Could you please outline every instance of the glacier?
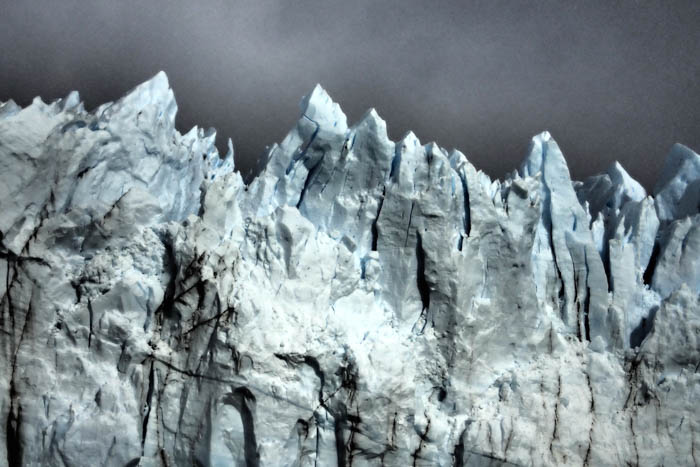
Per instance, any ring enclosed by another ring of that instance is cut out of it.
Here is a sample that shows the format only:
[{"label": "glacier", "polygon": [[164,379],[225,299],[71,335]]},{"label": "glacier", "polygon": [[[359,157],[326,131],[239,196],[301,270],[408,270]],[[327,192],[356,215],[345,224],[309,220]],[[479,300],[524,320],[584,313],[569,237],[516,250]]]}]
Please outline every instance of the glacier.
[{"label": "glacier", "polygon": [[616,162],[604,174],[573,182],[561,150],[548,131],[534,136],[521,166],[502,180],[494,180],[475,168],[461,152],[423,143],[411,132],[395,143],[388,138],[385,121],[372,109],[353,125],[320,85],[301,102],[301,117],[282,142],[269,147],[263,171],[247,184],[234,168],[232,143],[224,156],[215,149],[215,131],[196,128],[182,135],[175,129],[176,101],[165,74],[161,72],[117,101],[87,112],[76,92],[49,104],[37,98],[24,109],[11,101],[0,103],[0,421],[0,464],[74,466],[323,466],[698,465],[700,442],[700,156],[682,144],[673,145],[651,195]]}]

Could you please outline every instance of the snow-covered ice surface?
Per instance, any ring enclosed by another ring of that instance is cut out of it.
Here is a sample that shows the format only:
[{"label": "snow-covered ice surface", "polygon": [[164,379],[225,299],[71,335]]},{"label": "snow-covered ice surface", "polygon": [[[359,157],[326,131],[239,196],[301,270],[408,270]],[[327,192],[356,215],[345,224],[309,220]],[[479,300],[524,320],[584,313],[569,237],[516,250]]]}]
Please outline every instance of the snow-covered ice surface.
[{"label": "snow-covered ice surface", "polygon": [[320,86],[302,101],[302,116],[283,142],[270,148],[265,170],[247,186],[233,167],[232,154],[218,155],[213,132],[195,128],[183,136],[173,128],[177,104],[162,72],[121,99],[87,113],[75,92],[49,105],[38,99],[24,109],[10,102],[0,104],[0,465],[110,466],[239,465],[287,466],[693,465],[700,461],[700,213],[700,156],[682,145],[673,146],[652,197],[616,163],[603,175],[572,183],[564,155],[547,131],[534,137],[521,168],[501,182],[475,169],[462,153],[422,143],[411,132],[398,142],[388,140],[385,123],[372,109],[353,126]]}]

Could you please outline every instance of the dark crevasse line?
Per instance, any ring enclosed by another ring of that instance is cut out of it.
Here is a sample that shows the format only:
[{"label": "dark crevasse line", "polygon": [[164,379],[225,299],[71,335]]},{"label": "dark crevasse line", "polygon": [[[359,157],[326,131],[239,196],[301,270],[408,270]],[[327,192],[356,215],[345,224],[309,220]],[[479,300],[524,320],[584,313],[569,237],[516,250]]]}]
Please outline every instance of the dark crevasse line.
[{"label": "dark crevasse line", "polygon": [[[10,326],[12,336],[10,348],[10,353],[16,353],[19,345],[15,348],[14,345],[15,339],[14,339],[17,322],[16,310],[11,291],[16,284],[20,286],[23,284],[19,274],[18,266],[20,266],[26,261],[50,267],[43,259],[25,256],[18,256],[8,250],[4,252],[0,252],[0,259],[5,259],[7,264],[6,271],[5,294],[0,301],[0,306],[7,304],[7,312],[9,316]],[[5,327],[5,317],[4,306],[0,316],[0,329],[6,332]],[[25,325],[28,318],[28,313],[25,317]]]},{"label": "dark crevasse line", "polygon": [[323,397],[323,393],[325,384],[325,374],[321,368],[320,364],[316,358],[312,356],[306,355],[302,362],[311,367],[314,372],[319,379],[320,383],[319,394],[319,401],[322,406],[325,405]]},{"label": "dark crevasse line", "polygon": [[561,397],[561,391],[562,387],[561,378],[561,374],[559,374],[557,381],[557,392],[555,405],[554,409],[553,430],[550,441],[549,448],[550,453],[554,456],[554,441],[559,439],[558,427],[559,419],[559,408]]},{"label": "dark crevasse line", "polygon": [[358,447],[355,441],[355,435],[362,432],[358,427],[362,420],[359,415],[359,409],[355,415],[345,413],[345,418],[344,422],[348,422],[350,434],[348,441],[345,446],[346,451],[348,455],[347,465],[350,467],[353,465],[353,460],[355,456],[355,452]]},{"label": "dark crevasse line", "polygon": [[583,341],[585,332],[582,328],[584,326],[583,321],[581,306],[580,300],[578,294],[578,285],[579,277],[577,272],[574,267],[574,276],[573,280],[574,290],[574,297],[576,308],[577,337],[579,341]]},{"label": "dark crevasse line", "polygon": [[377,212],[374,220],[371,225],[371,237],[372,235],[371,251],[377,251],[378,237],[379,236],[378,229],[378,222],[383,206],[386,194],[386,186],[383,186],[382,194],[379,200]]},{"label": "dark crevasse line", "polygon": [[464,213],[463,222],[463,226],[465,235],[460,235],[457,246],[458,251],[462,251],[463,249],[464,238],[470,236],[471,228],[470,200],[466,179],[463,173],[459,172],[458,175],[462,187],[463,193],[463,209]]},{"label": "dark crevasse line", "polygon": [[591,291],[590,286],[587,286],[586,296],[584,303],[584,309],[583,313],[585,333],[585,339],[589,342],[591,341],[590,322],[589,317],[590,301]]},{"label": "dark crevasse line", "polygon": [[590,323],[590,305],[591,289],[589,279],[590,273],[590,269],[588,265],[588,256],[586,251],[584,247],[584,255],[585,275],[586,295],[584,300],[583,315],[583,320],[585,335],[585,340],[589,342],[591,341]]},{"label": "dark crevasse line", "polygon": [[458,174],[460,179],[463,191],[464,207],[464,225],[466,236],[468,237],[470,236],[471,228],[470,199],[466,178],[462,174]]},{"label": "dark crevasse line", "polygon": [[322,162],[325,156],[325,152],[308,170],[307,176],[304,182],[304,184],[300,193],[299,199],[296,205],[297,209],[299,209],[303,202],[305,195],[312,183],[320,169],[322,165]]},{"label": "dark crevasse line", "polygon": [[247,467],[258,467],[260,463],[260,455],[258,451],[258,447],[255,433],[254,418],[247,401],[255,401],[255,397],[247,388],[239,387],[233,392],[240,397],[240,413],[244,431],[244,453]]},{"label": "dark crevasse line", "polygon": [[422,237],[417,233],[416,253],[417,263],[417,286],[421,299],[423,310],[428,310],[430,303],[430,289],[425,276],[425,252],[422,246]]},{"label": "dark crevasse line", "polygon": [[647,336],[651,331],[653,327],[653,324],[658,307],[654,306],[649,312],[648,316],[642,318],[639,324],[630,334],[630,348],[634,348],[639,347]]},{"label": "dark crevasse line", "polygon": [[639,466],[639,451],[636,439],[636,435],[634,427],[634,415],[630,413],[629,417],[630,423],[629,422],[630,431],[632,435],[632,438],[635,456],[635,462],[633,465]]},{"label": "dark crevasse line", "polygon": [[79,304],[82,298],[82,285],[86,283],[88,278],[84,277],[80,277],[78,280],[74,280],[70,281],[70,284],[73,289],[76,296],[76,299],[75,304]]},{"label": "dark crevasse line", "polygon": [[613,288],[611,268],[610,261],[610,250],[609,243],[611,236],[607,231],[607,226],[604,235],[603,248],[600,254],[601,260],[602,261],[606,278],[608,292],[613,292]]},{"label": "dark crevasse line", "polygon": [[25,316],[24,324],[22,329],[17,347],[12,357],[12,369],[10,377],[9,387],[10,405],[6,422],[6,442],[7,460],[9,466],[22,465],[23,455],[23,443],[21,438],[22,414],[22,407],[19,403],[19,396],[16,389],[15,383],[15,379],[17,367],[17,360],[20,348],[24,339],[32,311],[32,303],[30,299]]},{"label": "dark crevasse line", "polygon": [[22,406],[15,407],[15,401],[17,397],[14,380],[10,380],[10,408],[6,422],[6,446],[8,466],[18,466],[22,465],[23,452],[22,441],[20,435],[22,420]]},{"label": "dark crevasse line", "polygon": [[548,235],[549,245],[552,255],[554,265],[557,276],[560,286],[558,293],[558,302],[560,318],[566,322],[564,315],[564,312],[566,308],[566,296],[565,283],[563,279],[562,274],[558,262],[554,244],[553,239],[553,230],[550,222],[548,226]]},{"label": "dark crevasse line", "polygon": [[584,467],[589,465],[590,458],[593,442],[593,434],[595,423],[595,402],[593,389],[590,378],[589,372],[585,371],[586,380],[588,389],[590,394],[590,405],[589,409],[591,416],[591,424],[589,429],[588,440],[588,445],[584,459],[583,464]]},{"label": "dark crevasse line", "polygon": [[176,297],[176,292],[178,273],[178,265],[174,249],[171,241],[166,238],[161,238],[165,253],[163,260],[163,267],[168,273],[168,281],[166,285],[163,300],[154,313],[158,326],[162,326],[165,319],[174,317],[174,308]]},{"label": "dark crevasse line", "polygon": [[89,316],[89,325],[88,344],[88,348],[90,348],[93,334],[93,326],[94,314],[92,304],[91,305],[91,301],[88,297],[87,307]]},{"label": "dark crevasse line", "polygon": [[653,279],[654,273],[657,266],[660,254],[660,244],[658,240],[654,244],[649,262],[643,274],[643,281],[645,285],[651,286]]},{"label": "dark crevasse line", "polygon": [[146,408],[142,423],[142,429],[141,450],[142,456],[144,453],[144,448],[147,435],[148,423],[150,414],[152,407],[152,399],[154,390],[155,376],[155,363],[156,362],[152,361],[149,373],[149,377],[147,393],[146,400]]},{"label": "dark crevasse line", "polygon": [[411,456],[413,459],[413,464],[412,462],[413,467],[417,467],[418,460],[420,459],[420,455],[425,443],[428,441],[428,435],[430,430],[431,424],[431,419],[427,418],[427,423],[425,429],[422,433],[418,432],[418,437],[419,435],[420,440],[419,444],[412,454]]},{"label": "dark crevasse line", "polygon": [[399,144],[395,144],[394,155],[392,159],[390,168],[389,179],[395,182],[398,182],[397,175],[398,177],[398,171],[401,163],[402,153],[401,147]]},{"label": "dark crevasse line", "polygon": [[464,467],[464,454],[465,452],[464,437],[466,433],[466,427],[459,436],[459,440],[455,447],[453,455],[454,457],[454,462],[453,467]]},{"label": "dark crevasse line", "polygon": [[[545,172],[543,169],[542,174],[541,185],[544,192],[543,201],[541,211],[541,218],[548,236],[549,246],[552,256],[555,269],[560,286],[558,293],[558,302],[560,318],[566,323],[567,321],[564,316],[566,308],[566,290],[565,283],[563,279],[557,256],[553,238],[553,225],[551,200],[552,194],[545,177]],[[543,149],[542,160],[544,165],[546,155],[546,145]]]},{"label": "dark crevasse line", "polygon": [[[630,348],[639,347],[646,337],[652,330],[653,324],[658,307],[653,307],[649,312],[647,316],[642,318],[637,327],[631,331],[629,338]],[[661,243],[659,238],[657,238],[654,243],[651,255],[648,263],[643,274],[643,283],[650,288],[651,288],[655,272],[661,253]]]},{"label": "dark crevasse line", "polygon": [[406,229],[404,247],[406,247],[408,243],[408,239],[409,237],[412,220],[413,211],[415,206],[415,201],[412,201],[411,204],[410,212],[409,213],[409,217]]},{"label": "dark crevasse line", "polygon": [[[7,311],[10,322],[10,326],[13,332],[14,330],[14,310],[11,293],[11,288],[13,284],[17,273],[16,268],[16,263],[7,259],[6,265],[5,293],[0,302],[0,306],[7,304]],[[5,330],[5,307],[3,306],[0,315],[0,329]],[[14,275],[10,274],[14,271]],[[13,343],[14,341],[14,335],[13,337]]]},{"label": "dark crevasse line", "polygon": [[337,404],[340,406],[332,414],[334,421],[334,437],[336,453],[337,465],[339,467],[347,467],[345,436],[345,426],[347,419],[347,414],[346,409],[343,404]]}]

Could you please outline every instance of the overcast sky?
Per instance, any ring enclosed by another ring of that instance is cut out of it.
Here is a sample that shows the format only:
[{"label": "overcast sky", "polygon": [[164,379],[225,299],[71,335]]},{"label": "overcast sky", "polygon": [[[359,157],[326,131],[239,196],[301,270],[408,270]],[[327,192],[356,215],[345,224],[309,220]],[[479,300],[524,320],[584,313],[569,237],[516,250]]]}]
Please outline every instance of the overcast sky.
[{"label": "overcast sky", "polygon": [[0,100],[12,99],[26,106],[36,94],[50,100],[79,89],[89,109],[114,98],[163,69],[167,72],[179,105],[178,126],[183,131],[194,125],[218,128],[217,146],[224,149],[227,136],[233,137],[238,167],[246,172],[269,144],[281,140],[299,116],[298,101],[319,81],[354,122],[371,106],[387,121],[390,137],[396,140],[412,129],[424,143],[434,140],[444,147],[461,149],[476,166],[499,178],[519,165],[532,135],[549,129],[565,154],[575,178],[580,179],[601,171],[617,159],[646,186],[650,188],[672,143],[681,142],[700,151],[700,1],[639,2],[593,1],[570,2],[366,0],[358,1],[230,1],[122,0],[118,1],[0,0]]}]

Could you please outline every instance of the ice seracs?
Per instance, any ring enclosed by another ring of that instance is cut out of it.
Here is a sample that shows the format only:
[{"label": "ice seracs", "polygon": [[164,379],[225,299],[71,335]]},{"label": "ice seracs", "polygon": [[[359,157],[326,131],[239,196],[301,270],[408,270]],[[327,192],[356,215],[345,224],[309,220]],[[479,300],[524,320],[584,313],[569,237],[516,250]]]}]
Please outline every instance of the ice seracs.
[{"label": "ice seracs", "polygon": [[661,174],[654,189],[658,215],[661,221],[670,221],[690,215],[697,214],[700,203],[700,181],[700,156],[682,144],[675,144],[668,156]]},{"label": "ice seracs", "polygon": [[176,104],[165,74],[160,73],[119,100],[87,113],[76,93],[49,105],[38,99],[24,109],[11,102],[0,104],[0,277],[1,301],[0,457],[7,465],[570,465],[690,465],[697,461],[700,384],[699,232],[700,156],[681,144],[673,147],[652,197],[616,162],[602,175],[572,182],[562,151],[547,131],[534,137],[520,169],[502,180],[493,180],[473,166],[464,154],[422,142],[411,132],[395,143],[387,137],[386,124],[373,109],[352,125],[320,85],[302,100],[300,119],[281,143],[270,146],[264,171],[247,185],[233,167],[233,149],[221,157],[214,146],[215,132],[195,128],[182,136],[174,127]]}]

